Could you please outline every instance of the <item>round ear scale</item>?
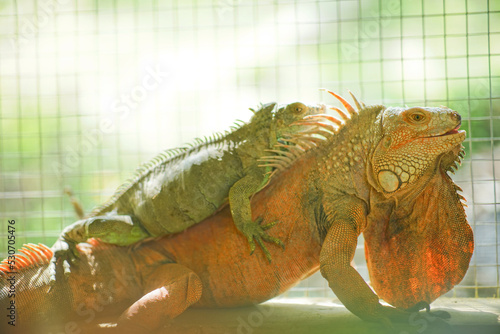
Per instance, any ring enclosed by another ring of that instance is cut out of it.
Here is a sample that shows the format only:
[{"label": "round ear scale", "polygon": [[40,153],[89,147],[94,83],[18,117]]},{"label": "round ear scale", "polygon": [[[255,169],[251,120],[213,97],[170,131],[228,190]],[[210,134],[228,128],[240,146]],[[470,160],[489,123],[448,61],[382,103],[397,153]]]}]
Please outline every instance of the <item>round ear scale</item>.
[{"label": "round ear scale", "polygon": [[381,186],[386,192],[391,193],[397,190],[401,187],[401,181],[399,177],[393,172],[389,170],[383,170],[378,173],[378,179],[379,183]]}]

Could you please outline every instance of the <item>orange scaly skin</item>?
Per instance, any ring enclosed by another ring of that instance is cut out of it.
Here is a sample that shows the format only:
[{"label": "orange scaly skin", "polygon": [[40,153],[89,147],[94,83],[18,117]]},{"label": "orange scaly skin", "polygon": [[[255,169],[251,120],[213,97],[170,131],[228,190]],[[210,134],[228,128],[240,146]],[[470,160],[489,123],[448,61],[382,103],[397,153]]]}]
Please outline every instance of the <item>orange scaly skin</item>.
[{"label": "orange scaly skin", "polygon": [[[273,227],[273,236],[282,238],[286,248],[285,252],[275,246],[270,251],[274,261],[267,264],[262,256],[256,257],[247,253],[244,246],[245,240],[231,224],[231,217],[228,209],[224,210],[194,229],[176,236],[161,243],[163,249],[170,253],[177,263],[188,267],[196,273],[203,283],[203,294],[196,306],[215,307],[225,307],[246,305],[267,300],[281,294],[302,279],[317,271],[319,267],[320,238],[315,225],[314,212],[292,203],[303,203],[307,184],[301,176],[301,168],[288,171],[286,178],[281,178],[254,197],[252,209],[255,210],[256,217],[262,217],[264,222],[278,221],[281,223]],[[146,245],[145,254],[137,253],[137,260],[144,258],[149,250]],[[272,196],[278,192],[281,196]],[[225,257],[224,254],[233,254]]]},{"label": "orange scaly skin", "polygon": [[[342,122],[329,116],[314,116],[301,122],[313,129],[288,139],[293,145],[278,144],[278,150],[286,150],[281,158],[274,156],[262,159],[277,170],[269,185],[251,199],[253,219],[261,218],[263,225],[277,222],[270,234],[284,242],[285,252],[276,246],[269,249],[273,260],[270,264],[262,253],[252,257],[246,250],[247,239],[236,230],[228,207],[181,233],[133,246],[122,247],[97,244],[80,247],[80,257],[67,281],[59,279],[50,294],[48,261],[19,269],[16,302],[21,326],[35,325],[38,330],[46,317],[66,325],[68,320],[86,321],[92,308],[100,315],[108,311],[118,316],[118,328],[143,330],[157,328],[189,307],[231,307],[261,302],[276,296],[319,269],[337,296],[348,309],[362,319],[385,322],[408,319],[407,308],[421,308],[449,290],[464,277],[473,249],[472,232],[466,220],[458,188],[447,175],[458,159],[465,134],[457,131],[460,121],[459,114],[447,108],[386,108],[382,106],[359,107],[359,114],[341,98],[351,117],[344,116],[345,126],[337,127]],[[358,237],[362,232],[366,238],[366,255],[375,294],[351,265]],[[0,291],[0,308],[9,302],[6,283]],[[379,296],[395,307],[381,306]]]}]

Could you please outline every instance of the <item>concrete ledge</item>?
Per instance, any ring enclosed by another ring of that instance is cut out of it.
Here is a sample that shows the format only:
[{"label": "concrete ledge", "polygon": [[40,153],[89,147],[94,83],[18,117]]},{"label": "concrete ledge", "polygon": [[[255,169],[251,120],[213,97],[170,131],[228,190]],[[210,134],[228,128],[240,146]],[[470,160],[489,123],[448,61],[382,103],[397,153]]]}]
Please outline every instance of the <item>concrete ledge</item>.
[{"label": "concrete ledge", "polygon": [[263,334],[280,333],[299,334],[334,333],[379,334],[393,333],[402,334],[425,333],[459,333],[496,334],[500,333],[499,317],[500,313],[500,299],[458,299],[444,298],[432,304],[432,311],[441,310],[450,312],[451,318],[447,320],[431,317],[410,320],[409,323],[396,323],[393,330],[381,324],[364,322],[353,315],[338,301],[326,299],[299,298],[301,299],[280,299],[267,302],[257,306],[233,309],[192,309],[185,312],[158,333],[211,334]]},{"label": "concrete ledge", "polygon": [[[500,299],[442,298],[431,305],[433,312],[440,310],[448,312],[451,317],[445,320],[431,316],[426,316],[426,312],[420,312],[424,317],[418,318],[414,317],[406,323],[394,323],[392,329],[382,324],[362,321],[347,310],[338,300],[323,298],[284,298],[272,300],[262,304],[249,307],[226,309],[189,309],[163,328],[153,333],[148,331],[131,331],[131,333],[172,334],[273,334],[277,333],[296,334],[393,334],[500,334]],[[101,325],[84,326],[81,334],[89,333],[112,334],[125,334],[123,330],[117,330],[112,322],[117,319],[101,319]]]}]

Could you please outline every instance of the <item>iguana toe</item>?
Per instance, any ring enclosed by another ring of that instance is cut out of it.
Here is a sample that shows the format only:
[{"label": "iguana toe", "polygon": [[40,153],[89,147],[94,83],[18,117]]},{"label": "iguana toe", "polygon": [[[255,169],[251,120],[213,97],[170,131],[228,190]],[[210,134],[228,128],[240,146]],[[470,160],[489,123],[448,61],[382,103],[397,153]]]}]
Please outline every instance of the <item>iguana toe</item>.
[{"label": "iguana toe", "polygon": [[50,275],[49,284],[52,286],[56,283],[57,277],[59,262],[62,267],[64,277],[68,277],[71,272],[70,268],[72,263],[78,258],[78,253],[76,248],[76,244],[68,240],[63,239],[59,239],[54,245],[52,249],[54,253],[49,265],[49,277]]},{"label": "iguana toe", "polygon": [[252,255],[254,253],[256,246],[252,236],[247,236],[248,244],[249,242],[250,251],[250,255]]},{"label": "iguana toe", "polygon": [[429,303],[425,302],[426,301],[423,301],[419,302],[413,306],[405,310],[408,312],[417,312],[421,310],[425,309],[429,312],[430,311],[430,307]]},{"label": "iguana toe", "polygon": [[64,275],[66,277],[68,277],[70,274],[71,273],[70,266],[69,262],[66,260],[64,260],[62,264],[63,265]]},{"label": "iguana toe", "polygon": [[271,228],[277,224],[277,222],[272,222],[267,224],[261,225],[262,219],[260,217],[254,221],[249,222],[243,225],[241,232],[246,236],[250,246],[250,256],[254,253],[256,247],[256,243],[259,245],[268,261],[271,262],[271,255],[264,243],[264,241],[273,243],[279,246],[284,249],[284,244],[280,239],[271,236],[267,234],[266,230]]},{"label": "iguana toe", "polygon": [[257,242],[261,248],[265,255],[265,256],[269,263],[271,263],[272,258],[269,252],[265,246],[262,241],[262,239],[260,236],[255,238]]},{"label": "iguana toe", "polygon": [[275,237],[270,236],[266,234],[264,234],[261,236],[264,241],[271,242],[279,246],[283,249],[285,248],[285,246],[283,242],[279,239]]},{"label": "iguana toe", "polygon": [[55,284],[56,280],[56,269],[55,262],[53,262],[52,259],[49,265],[48,271],[49,279],[49,285],[52,286]]},{"label": "iguana toe", "polygon": [[[267,230],[271,228],[277,224],[278,223],[276,220],[275,222],[267,223],[269,224],[260,225],[263,230]],[[260,222],[262,219],[256,221],[260,224]]]},{"label": "iguana toe", "polygon": [[451,318],[451,316],[447,311],[439,310],[435,311],[431,311],[431,307],[430,307],[429,303],[425,302],[426,301],[422,301],[407,309],[405,310],[408,312],[417,312],[421,310],[425,309],[427,313],[426,312],[427,315],[442,319],[447,319]]}]

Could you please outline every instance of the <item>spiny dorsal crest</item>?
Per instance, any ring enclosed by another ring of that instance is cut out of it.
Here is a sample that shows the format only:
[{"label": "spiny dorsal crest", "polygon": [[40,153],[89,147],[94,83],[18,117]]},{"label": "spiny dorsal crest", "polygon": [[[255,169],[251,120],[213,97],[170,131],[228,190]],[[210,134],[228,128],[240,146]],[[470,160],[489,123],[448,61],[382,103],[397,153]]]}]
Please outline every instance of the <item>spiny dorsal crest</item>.
[{"label": "spiny dorsal crest", "polygon": [[242,127],[247,123],[241,120],[236,120],[232,126],[230,126],[231,131],[217,132],[210,136],[206,136],[203,138],[194,138],[193,143],[189,143],[183,147],[168,149],[162,152],[147,162],[139,166],[134,173],[132,177],[128,179],[125,183],[118,187],[114,194],[105,203],[94,208],[88,216],[90,217],[101,214],[104,211],[110,207],[123,195],[135,185],[161,165],[170,162],[181,159],[190,154],[200,150],[203,146],[214,145],[217,147],[222,147],[224,143],[224,138],[233,131],[235,131]]},{"label": "spiny dorsal crest", "polygon": [[19,270],[26,269],[32,267],[37,267],[48,264],[53,255],[52,250],[46,246],[42,244],[34,244],[30,243],[24,245],[20,250],[19,248],[19,253],[14,254],[14,259],[10,258],[4,259],[0,264],[0,276],[7,276],[11,272],[18,272]]},{"label": "spiny dorsal crest", "polygon": [[[195,150],[203,145],[209,145],[213,143],[219,143],[231,132],[227,130],[223,132],[217,132],[211,135],[200,138],[199,137],[194,139],[193,143],[189,143],[183,147],[168,149],[162,152],[149,161],[139,166],[135,173],[134,177],[125,184],[133,183],[152,170],[169,160],[182,157],[186,154],[191,152],[191,150]],[[231,131],[235,131],[247,123],[239,119],[234,122],[234,125],[230,126]]]},{"label": "spiny dorsal crest", "polygon": [[289,126],[304,126],[305,129],[297,133],[288,135],[283,138],[286,143],[280,143],[276,144],[274,149],[265,150],[275,155],[262,157],[259,161],[264,163],[258,166],[267,167],[271,167],[274,169],[270,173],[271,178],[278,172],[289,168],[298,158],[311,149],[315,148],[326,142],[336,134],[352,117],[356,115],[365,107],[365,103],[360,103],[354,95],[349,91],[355,103],[357,110],[342,97],[331,91],[322,88],[340,101],[347,111],[334,107],[329,107],[340,115],[340,119],[331,115],[324,114],[310,115],[305,117],[301,120],[293,123]]}]

